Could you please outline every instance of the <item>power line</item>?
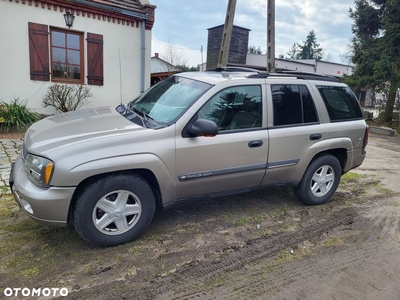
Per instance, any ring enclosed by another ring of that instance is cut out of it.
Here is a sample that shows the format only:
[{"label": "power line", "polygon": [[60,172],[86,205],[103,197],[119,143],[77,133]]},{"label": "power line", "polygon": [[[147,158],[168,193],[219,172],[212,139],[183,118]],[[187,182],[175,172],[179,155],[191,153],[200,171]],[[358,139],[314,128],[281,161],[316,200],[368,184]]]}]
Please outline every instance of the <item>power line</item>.
[{"label": "power line", "polygon": [[180,50],[195,51],[201,51],[201,47],[197,49],[192,49],[177,47],[173,44],[163,42],[153,39],[151,40],[158,43],[159,43],[166,46],[171,46],[171,45],[175,48]]}]

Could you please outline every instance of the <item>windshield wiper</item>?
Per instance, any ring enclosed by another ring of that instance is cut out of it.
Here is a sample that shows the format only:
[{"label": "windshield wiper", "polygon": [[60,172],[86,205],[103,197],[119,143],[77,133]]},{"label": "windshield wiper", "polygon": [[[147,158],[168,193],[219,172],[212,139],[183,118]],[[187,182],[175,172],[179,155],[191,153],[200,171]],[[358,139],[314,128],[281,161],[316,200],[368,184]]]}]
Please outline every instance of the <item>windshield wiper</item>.
[{"label": "windshield wiper", "polygon": [[150,128],[149,119],[149,118],[151,119],[152,118],[148,116],[144,110],[145,109],[140,110],[136,108],[133,108],[133,111],[137,113],[141,113],[140,114],[142,117],[142,121],[143,125],[147,128]]}]

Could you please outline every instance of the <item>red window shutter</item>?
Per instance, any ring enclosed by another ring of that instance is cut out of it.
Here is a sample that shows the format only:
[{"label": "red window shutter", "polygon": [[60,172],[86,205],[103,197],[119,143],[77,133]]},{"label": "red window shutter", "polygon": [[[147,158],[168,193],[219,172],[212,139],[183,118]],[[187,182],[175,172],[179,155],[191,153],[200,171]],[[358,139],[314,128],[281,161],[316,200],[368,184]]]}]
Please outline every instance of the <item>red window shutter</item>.
[{"label": "red window shutter", "polygon": [[89,85],[98,85],[102,86],[104,84],[103,65],[103,35],[95,34],[91,33],[87,33],[87,51],[88,59],[87,57],[88,65],[88,71],[87,76]]},{"label": "red window shutter", "polygon": [[48,26],[29,22],[28,24],[29,34],[29,43],[30,65],[30,76],[31,80],[48,81],[50,80],[49,61],[49,49]]}]

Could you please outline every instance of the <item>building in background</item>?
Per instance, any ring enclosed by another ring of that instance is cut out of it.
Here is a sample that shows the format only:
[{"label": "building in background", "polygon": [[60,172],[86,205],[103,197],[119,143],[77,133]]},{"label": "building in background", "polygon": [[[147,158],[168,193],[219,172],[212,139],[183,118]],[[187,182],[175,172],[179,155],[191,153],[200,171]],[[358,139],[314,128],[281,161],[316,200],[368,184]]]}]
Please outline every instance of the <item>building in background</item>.
[{"label": "building in background", "polygon": [[[234,25],[232,34],[229,54],[228,59],[228,66],[244,67],[256,69],[263,71],[267,70],[267,54],[254,54],[248,53],[248,45],[250,28],[248,29]],[[297,71],[330,75],[340,78],[345,75],[351,75],[354,68],[350,65],[324,61],[316,59],[300,60],[289,60],[281,56],[275,59],[275,68],[276,72],[289,71]],[[217,68],[223,29],[223,25],[208,29],[207,60],[205,69]],[[358,88],[354,90],[359,100],[362,107],[368,106],[372,106],[380,96],[369,89],[365,88]]]},{"label": "building in background", "polygon": [[[228,64],[246,64],[246,56],[248,49],[249,34],[250,30],[245,28],[233,25],[233,28],[229,51],[228,60]],[[206,69],[216,68],[218,64],[221,42],[223,33],[224,25],[220,25],[208,29],[207,59],[206,65]]]},{"label": "building in background", "polygon": [[[16,98],[27,101],[27,106],[41,113],[55,113],[49,108],[43,109],[42,100],[49,86],[57,83],[86,85],[90,88],[93,95],[88,106],[116,105],[131,99],[150,86],[151,34],[154,21],[155,7],[147,0],[118,1],[112,0],[11,0],[0,2],[0,10],[2,14],[0,21],[0,37],[2,41],[0,52],[2,59],[0,63],[0,100],[8,102]],[[67,24],[64,18],[66,14],[73,15],[73,24]]]},{"label": "building in background", "polygon": [[179,68],[171,64],[164,60],[159,57],[159,53],[155,53],[155,56],[151,57],[151,85],[153,85],[167,78],[168,77],[181,71]]}]

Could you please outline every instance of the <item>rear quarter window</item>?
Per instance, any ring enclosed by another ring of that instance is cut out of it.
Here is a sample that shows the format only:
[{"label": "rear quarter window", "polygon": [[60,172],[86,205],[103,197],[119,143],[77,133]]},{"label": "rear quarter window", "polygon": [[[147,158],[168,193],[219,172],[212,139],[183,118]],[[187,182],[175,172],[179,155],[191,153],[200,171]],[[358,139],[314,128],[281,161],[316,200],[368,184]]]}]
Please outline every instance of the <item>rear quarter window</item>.
[{"label": "rear quarter window", "polygon": [[324,102],[328,112],[331,122],[340,121],[344,121],[358,119],[363,119],[361,108],[353,92],[349,87],[337,86],[321,86],[320,84],[317,88]]}]

